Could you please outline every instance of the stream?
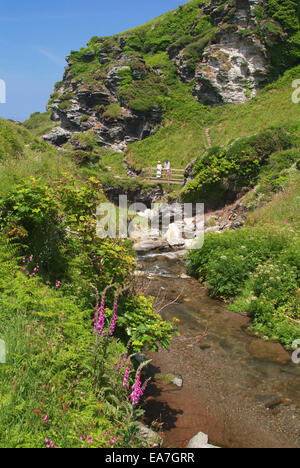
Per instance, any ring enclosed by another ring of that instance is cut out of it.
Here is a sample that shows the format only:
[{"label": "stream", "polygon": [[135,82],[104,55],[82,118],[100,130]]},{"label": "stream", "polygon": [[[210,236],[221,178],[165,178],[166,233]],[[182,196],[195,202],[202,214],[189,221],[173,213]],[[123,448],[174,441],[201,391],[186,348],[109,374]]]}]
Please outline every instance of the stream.
[{"label": "stream", "polygon": [[[172,319],[176,317],[180,320],[179,335],[174,337],[171,347],[167,350],[160,349],[158,353],[146,353],[152,360],[150,371],[153,377],[148,389],[144,404],[146,424],[151,425],[154,421],[163,434],[164,448],[184,448],[192,437],[201,432],[208,434],[210,443],[223,448],[300,448],[300,366],[291,362],[291,355],[279,344],[265,341],[252,334],[248,329],[251,323],[248,317],[231,312],[224,304],[210,298],[205,288],[198,281],[186,276],[183,253],[149,253],[139,257],[137,275],[144,276],[149,282],[147,295],[163,295],[166,303],[170,303],[182,292],[182,296],[179,301],[167,307],[162,313],[164,319]],[[183,380],[183,385],[179,387],[167,381],[162,375],[173,374]]]}]

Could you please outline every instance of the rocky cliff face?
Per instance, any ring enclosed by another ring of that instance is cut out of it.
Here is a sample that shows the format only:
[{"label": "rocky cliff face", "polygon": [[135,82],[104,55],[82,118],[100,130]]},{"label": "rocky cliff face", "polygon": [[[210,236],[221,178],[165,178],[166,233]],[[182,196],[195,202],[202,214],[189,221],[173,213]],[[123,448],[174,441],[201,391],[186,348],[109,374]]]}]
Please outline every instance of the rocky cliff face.
[{"label": "rocky cliff face", "polygon": [[202,104],[217,105],[223,103],[241,103],[255,96],[256,92],[266,80],[268,71],[268,58],[266,49],[256,32],[257,24],[254,10],[261,2],[257,0],[239,0],[224,5],[220,9],[220,1],[213,0],[203,11],[210,16],[214,25],[218,26],[218,30],[211,44],[204,50],[203,57],[196,70],[194,94]]},{"label": "rocky cliff face", "polygon": [[225,103],[242,103],[255,96],[259,88],[265,83],[271,62],[268,45],[283,43],[287,35],[279,21],[268,18],[269,0],[212,0],[208,3],[198,0],[193,1],[141,27],[123,34],[106,38],[92,38],[87,47],[77,52],[73,51],[67,59],[68,65],[62,82],[57,85],[49,103],[53,119],[61,124],[43,138],[54,144],[62,145],[69,141],[77,150],[80,145],[74,135],[90,131],[97,136],[98,144],[119,152],[125,150],[128,144],[140,141],[154,134],[160,126],[164,118],[168,119],[169,102],[176,93],[179,78],[186,86],[186,92],[190,94],[191,82],[194,96],[201,104],[216,106]]},{"label": "rocky cliff face", "polygon": [[[90,130],[97,134],[99,145],[108,146],[115,151],[123,151],[128,144],[146,138],[155,132],[155,128],[160,124],[162,117],[161,109],[155,107],[144,112],[139,112],[132,109],[124,102],[120,102],[118,98],[118,90],[123,80],[122,73],[130,69],[127,65],[122,65],[122,61],[130,61],[130,57],[124,56],[121,49],[115,61],[120,64],[107,69],[106,76],[93,83],[93,87],[89,86],[82,80],[73,80],[70,68],[66,70],[62,84],[56,91],[58,97],[54,99],[50,106],[52,110],[52,119],[61,123],[61,127],[56,128],[43,138],[57,145],[61,145],[67,142],[74,133],[83,132]],[[100,62],[105,63],[111,61],[103,51],[100,55]],[[105,111],[111,109],[111,114]],[[70,66],[71,60],[67,58]]]}]

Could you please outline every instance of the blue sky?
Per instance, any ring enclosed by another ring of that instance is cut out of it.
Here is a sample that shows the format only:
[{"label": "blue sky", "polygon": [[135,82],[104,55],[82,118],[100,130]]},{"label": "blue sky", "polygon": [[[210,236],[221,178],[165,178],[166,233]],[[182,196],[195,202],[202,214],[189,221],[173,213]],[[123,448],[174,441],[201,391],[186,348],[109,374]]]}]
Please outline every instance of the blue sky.
[{"label": "blue sky", "polygon": [[38,111],[43,112],[55,82],[61,80],[64,70],[65,58],[72,49],[77,50],[84,46],[93,35],[104,36],[115,34],[142,24],[151,19],[186,2],[183,0],[90,0],[86,1],[78,0],[54,0],[48,1],[16,0],[12,2],[2,2],[0,13],[0,79],[5,81],[7,90],[6,97],[6,104],[0,103],[0,117],[9,119],[24,120],[32,113]]}]

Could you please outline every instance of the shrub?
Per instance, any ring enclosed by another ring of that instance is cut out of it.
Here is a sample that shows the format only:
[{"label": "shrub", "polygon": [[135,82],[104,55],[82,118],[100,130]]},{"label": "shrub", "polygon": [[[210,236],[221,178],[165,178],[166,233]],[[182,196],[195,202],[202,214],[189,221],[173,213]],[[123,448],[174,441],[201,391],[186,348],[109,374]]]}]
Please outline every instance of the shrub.
[{"label": "shrub", "polygon": [[228,231],[221,234],[206,234],[204,248],[198,250],[194,250],[189,253],[187,268],[189,272],[206,284],[212,296],[232,302],[231,309],[237,312],[246,312],[252,317],[254,330],[272,339],[276,339],[289,346],[299,336],[300,328],[298,322],[299,318],[300,254],[300,237],[290,228],[273,229],[271,225],[264,225],[259,227],[246,228],[236,231]]},{"label": "shrub", "polygon": [[0,159],[4,159],[10,157],[14,157],[14,158],[22,156],[23,152],[23,144],[21,137],[13,127],[13,126],[1,119],[0,120]]},{"label": "shrub", "polygon": [[284,264],[281,259],[276,261],[270,260],[263,265],[259,265],[246,285],[245,290],[251,292],[245,297],[239,298],[232,307],[233,310],[241,311],[241,307],[252,317],[254,324],[253,329],[260,332],[271,339],[281,341],[284,345],[289,345],[299,337],[299,325],[296,324],[299,317],[300,297],[298,293],[299,281],[297,277],[297,267],[290,264]]},{"label": "shrub", "polygon": [[292,147],[295,142],[295,137],[284,128],[279,127],[277,128],[272,128],[253,136],[240,138],[234,142],[227,148],[214,147],[210,149],[201,157],[197,159],[194,169],[195,179],[188,183],[184,194],[187,199],[195,198],[203,199],[211,206],[211,192],[215,187],[220,193],[220,201],[224,193],[221,186],[226,187],[228,192],[238,193],[253,186],[256,182],[262,166],[266,164],[271,154],[278,150],[285,150]]},{"label": "shrub", "polygon": [[277,38],[267,45],[268,51],[271,58],[272,68],[270,77],[274,79],[284,71],[294,66],[299,62],[300,54],[299,50],[300,38],[300,22],[299,24],[300,11],[298,2],[291,0],[268,0],[256,10],[256,15],[260,23],[261,29],[261,39],[265,41],[264,27],[270,31]]},{"label": "shrub", "polygon": [[121,116],[123,111],[121,106],[117,103],[115,103],[108,106],[108,107],[104,113],[104,117],[111,119],[116,119]]},{"label": "shrub", "polygon": [[5,340],[8,349],[7,364],[0,366],[1,385],[0,440],[0,447],[25,448],[45,448],[49,446],[60,448],[79,448],[134,447],[143,445],[138,433],[137,419],[143,414],[130,400],[130,388],[135,378],[135,370],[133,366],[127,384],[122,387],[126,363],[118,367],[120,356],[125,360],[126,352],[132,351],[113,337],[105,339],[101,336],[94,337],[92,320],[93,310],[86,310],[80,307],[75,298],[68,297],[59,287],[54,290],[46,287],[37,277],[29,278],[12,258],[13,252],[1,237],[0,246],[0,287],[1,291],[0,306],[1,338]]},{"label": "shrub", "polygon": [[85,122],[89,120],[89,116],[88,115],[84,115],[80,118],[80,122]]},{"label": "shrub", "polygon": [[67,100],[60,102],[58,106],[61,110],[68,110],[72,108],[72,102],[70,100]]}]

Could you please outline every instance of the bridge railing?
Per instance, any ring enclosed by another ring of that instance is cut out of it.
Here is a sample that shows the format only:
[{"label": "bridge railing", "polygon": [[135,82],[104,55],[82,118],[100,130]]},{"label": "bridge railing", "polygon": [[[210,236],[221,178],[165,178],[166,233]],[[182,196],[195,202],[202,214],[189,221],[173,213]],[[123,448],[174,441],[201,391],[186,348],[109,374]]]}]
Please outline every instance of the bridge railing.
[{"label": "bridge railing", "polygon": [[153,179],[171,183],[183,183],[184,181],[184,175],[185,171],[184,169],[180,169],[172,168],[168,171],[167,171],[163,168],[161,172],[161,174],[157,167],[151,167],[149,168],[144,170],[143,173],[144,177],[145,177],[150,180],[154,180]]}]

